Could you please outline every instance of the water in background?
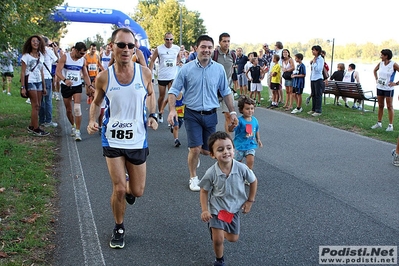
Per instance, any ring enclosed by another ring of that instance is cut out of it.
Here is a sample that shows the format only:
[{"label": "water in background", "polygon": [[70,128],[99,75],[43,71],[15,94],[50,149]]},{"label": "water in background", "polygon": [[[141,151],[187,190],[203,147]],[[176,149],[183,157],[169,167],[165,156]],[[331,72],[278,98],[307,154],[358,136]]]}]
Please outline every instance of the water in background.
[{"label": "water in background", "polygon": [[[359,73],[360,82],[364,91],[372,91],[373,95],[376,96],[376,91],[375,80],[374,76],[373,71],[375,67],[378,63],[373,64],[356,64],[356,69]],[[310,94],[311,89],[310,88],[310,65],[307,65],[306,68],[307,74],[305,82],[305,87],[304,92]],[[398,99],[399,91],[399,86],[396,85],[393,99],[393,103],[394,109],[399,109],[399,103]],[[261,83],[265,86],[267,85],[266,78]],[[396,74],[394,82],[399,80],[398,74]],[[373,103],[365,100],[365,104],[371,105]],[[334,62],[335,68],[333,68],[333,73],[336,69],[336,66],[339,62],[335,63]],[[346,69],[349,63],[345,63]],[[353,101],[353,99],[351,100],[348,101]]]}]

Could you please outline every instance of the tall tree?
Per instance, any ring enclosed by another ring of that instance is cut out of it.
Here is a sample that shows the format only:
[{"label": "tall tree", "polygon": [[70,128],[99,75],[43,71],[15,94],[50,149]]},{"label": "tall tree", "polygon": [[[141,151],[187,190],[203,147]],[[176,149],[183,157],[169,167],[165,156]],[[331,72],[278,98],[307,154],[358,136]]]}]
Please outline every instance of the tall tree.
[{"label": "tall tree", "polygon": [[180,34],[180,7],[182,13],[182,42],[186,47],[195,43],[195,41],[199,35],[206,33],[206,29],[203,23],[203,19],[200,18],[200,13],[187,10],[183,3],[181,8],[177,0],[152,0],[148,1],[139,1],[136,11],[132,17],[136,22],[140,24],[147,33],[151,46],[156,46],[163,43],[164,34],[167,32],[171,32],[175,37],[175,43],[179,43]]},{"label": "tall tree", "polygon": [[66,26],[66,24],[62,22],[57,23],[50,20],[50,15],[54,10],[56,6],[62,4],[63,0],[42,0],[38,1],[30,0],[13,0],[9,1],[3,1],[0,6],[0,43],[9,47],[20,49],[24,41],[30,36],[34,34],[46,35],[57,40],[58,41],[62,31]]}]

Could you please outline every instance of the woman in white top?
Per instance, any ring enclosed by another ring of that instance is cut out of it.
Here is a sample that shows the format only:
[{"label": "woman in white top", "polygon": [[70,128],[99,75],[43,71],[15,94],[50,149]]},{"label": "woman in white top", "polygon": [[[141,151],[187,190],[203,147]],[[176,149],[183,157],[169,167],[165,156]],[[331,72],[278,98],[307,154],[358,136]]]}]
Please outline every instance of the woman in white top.
[{"label": "woman in white top", "polygon": [[374,129],[383,127],[381,122],[384,110],[384,99],[388,110],[388,114],[389,124],[386,131],[393,131],[393,127],[394,111],[392,102],[394,93],[394,86],[399,85],[399,83],[394,81],[396,71],[399,71],[399,65],[393,61],[391,61],[392,57],[392,51],[388,49],[382,49],[380,57],[382,61],[376,66],[374,70],[374,74],[376,81],[377,90],[378,108],[378,120],[376,124],[370,128]]},{"label": "woman in white top", "polygon": [[[295,68],[295,64],[293,59],[291,58],[290,53],[288,49],[283,49],[282,54],[282,71],[285,82],[284,83],[286,90],[286,102],[283,108],[285,108],[285,111],[289,111],[292,110],[292,102],[293,82],[291,76]],[[285,72],[288,72],[287,76],[284,75]]]},{"label": "woman in white top", "polygon": [[[21,66],[21,93],[29,97],[31,104],[31,121],[27,130],[37,136],[46,136],[50,134],[39,128],[39,113],[42,96],[47,94],[45,83],[43,68],[45,45],[43,40],[39,35],[34,35],[29,37],[24,44],[22,51]],[[25,85],[25,76],[29,75],[27,83]]]}]

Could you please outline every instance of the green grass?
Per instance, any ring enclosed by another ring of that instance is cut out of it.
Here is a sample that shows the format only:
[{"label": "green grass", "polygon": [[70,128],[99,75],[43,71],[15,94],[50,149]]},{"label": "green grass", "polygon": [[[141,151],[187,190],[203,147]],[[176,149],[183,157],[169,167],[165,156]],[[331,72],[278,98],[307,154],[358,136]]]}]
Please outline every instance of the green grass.
[{"label": "green grass", "polygon": [[[1,131],[0,138],[0,163],[1,167],[0,176],[0,265],[49,265],[49,261],[52,257],[51,252],[54,248],[54,224],[57,212],[55,208],[57,193],[57,180],[54,174],[58,156],[57,151],[59,145],[57,139],[54,135],[47,137],[35,137],[27,133],[26,127],[29,126],[31,106],[24,101],[19,95],[18,71],[15,71],[12,88],[11,97],[1,92],[0,99],[0,127]],[[50,132],[54,132],[54,128]]]},{"label": "green grass", "polygon": [[[344,106],[340,106],[334,105],[334,98],[326,97],[326,104],[324,104],[324,98],[323,96],[322,111],[322,115],[318,117],[314,117],[306,113],[311,110],[311,102],[307,107],[305,104],[305,100],[308,94],[303,94],[303,105],[302,103],[303,112],[295,114],[291,114],[305,119],[317,122],[337,128],[355,133],[372,138],[395,144],[397,143],[398,133],[397,131],[387,132],[385,130],[388,125],[388,114],[386,109],[384,110],[383,121],[382,119],[383,128],[372,130],[371,127],[377,122],[378,104],[377,104],[375,112],[372,111],[373,107],[365,104],[366,111],[353,110]],[[271,103],[268,102],[269,96],[267,87],[264,87],[262,94],[263,100],[261,106],[266,107]],[[284,112],[290,114],[281,107],[273,110],[274,111]],[[399,116],[399,110],[395,110],[395,118]],[[353,106],[353,101],[348,100],[349,106]],[[284,91],[284,102],[286,98],[285,91]],[[296,107],[295,102],[292,107]]]}]

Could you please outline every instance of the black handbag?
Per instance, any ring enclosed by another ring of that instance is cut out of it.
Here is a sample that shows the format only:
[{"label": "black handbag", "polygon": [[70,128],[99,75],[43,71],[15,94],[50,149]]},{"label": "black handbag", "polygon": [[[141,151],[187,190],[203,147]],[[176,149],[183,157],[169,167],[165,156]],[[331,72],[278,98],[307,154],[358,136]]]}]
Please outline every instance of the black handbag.
[{"label": "black handbag", "polygon": [[284,72],[283,73],[283,78],[286,80],[292,80],[291,74],[292,76],[293,72],[291,71],[286,71]]}]

